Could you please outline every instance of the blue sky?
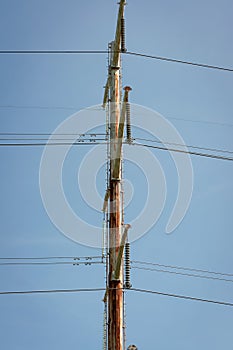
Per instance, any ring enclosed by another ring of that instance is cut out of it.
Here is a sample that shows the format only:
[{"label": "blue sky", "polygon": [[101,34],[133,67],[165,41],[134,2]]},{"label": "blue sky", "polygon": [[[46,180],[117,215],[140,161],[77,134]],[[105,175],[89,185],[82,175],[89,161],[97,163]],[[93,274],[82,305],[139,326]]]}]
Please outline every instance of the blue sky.
[{"label": "blue sky", "polygon": [[[174,204],[177,190],[177,175],[170,156],[164,152],[154,150],[166,176],[168,194],[164,210],[156,226],[131,246],[132,259],[229,273],[233,273],[232,200],[232,162],[192,156],[194,175],[194,189],[190,207],[183,221],[171,236],[165,233],[165,227]],[[30,133],[50,133],[75,111],[101,103],[107,74],[107,59],[105,55],[0,55],[0,112],[1,132]],[[233,73],[194,67],[123,55],[123,83],[133,87],[130,98],[132,102],[155,110],[172,122],[187,144],[233,151],[232,91]],[[128,1],[126,8],[127,50],[221,66],[232,67],[232,1],[136,1]],[[84,2],[78,1],[12,0],[0,3],[0,50],[104,50],[114,36],[117,11],[117,3],[113,1]],[[101,349],[102,342],[103,292],[87,294],[0,295],[0,322],[2,348],[9,350],[82,348]],[[100,251],[73,242],[60,233],[49,219],[41,200],[39,184],[39,170],[43,147],[1,147],[1,214],[0,257],[67,256],[82,256],[99,255]],[[172,349],[230,349],[233,341],[232,329],[233,309],[229,307],[152,295],[129,292],[126,297],[127,344],[135,343],[139,349],[156,348],[163,350]],[[1,291],[13,290],[87,288],[104,287],[104,266],[50,266],[0,266]],[[233,286],[231,282],[217,281],[132,269],[132,282],[134,287],[193,296],[200,298],[233,302],[232,297]],[[101,224],[102,215],[81,204],[78,197],[76,171],[85,152],[75,150],[68,160],[64,178],[67,196],[76,210],[83,210],[82,215]],[[141,186],[125,216],[130,220],[140,207],[144,189],[142,174],[135,178],[135,169],[126,164],[125,174],[136,188],[140,178]],[[98,188],[104,197],[105,179],[98,175]],[[13,106],[46,106],[52,109],[30,108],[7,108]],[[51,107],[66,107],[75,109],[55,109]]]}]

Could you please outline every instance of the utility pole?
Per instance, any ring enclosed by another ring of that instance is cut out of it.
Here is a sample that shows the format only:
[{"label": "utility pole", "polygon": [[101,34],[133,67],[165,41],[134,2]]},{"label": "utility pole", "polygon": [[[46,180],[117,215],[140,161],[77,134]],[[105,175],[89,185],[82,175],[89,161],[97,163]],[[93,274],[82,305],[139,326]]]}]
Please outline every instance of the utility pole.
[{"label": "utility pole", "polygon": [[109,120],[110,144],[110,163],[108,187],[105,197],[104,210],[108,210],[108,218],[109,222],[108,231],[108,284],[105,299],[108,304],[108,350],[123,350],[123,290],[124,286],[123,275],[123,252],[128,230],[131,226],[123,224],[121,189],[121,164],[122,158],[121,153],[124,126],[126,109],[125,107],[128,102],[128,93],[131,88],[125,88],[125,96],[121,107],[120,74],[121,62],[120,53],[126,51],[125,47],[124,30],[124,14],[125,0],[119,1],[119,9],[115,37],[114,41],[110,43],[109,47],[111,52],[108,76],[104,94],[103,107],[109,102],[109,110],[110,116]]}]

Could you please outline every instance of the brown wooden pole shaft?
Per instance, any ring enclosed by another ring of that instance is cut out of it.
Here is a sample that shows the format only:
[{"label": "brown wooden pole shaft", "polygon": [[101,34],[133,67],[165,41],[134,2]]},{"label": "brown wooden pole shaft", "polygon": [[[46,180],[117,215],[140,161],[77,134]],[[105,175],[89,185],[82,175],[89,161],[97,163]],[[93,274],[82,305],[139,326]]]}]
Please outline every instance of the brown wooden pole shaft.
[{"label": "brown wooden pole shaft", "polygon": [[109,225],[109,269],[108,284],[109,288],[108,293],[108,350],[123,350],[123,276],[122,265],[119,274],[119,280],[114,280],[113,273],[116,267],[116,258],[119,252],[121,241],[122,210],[121,205],[121,173],[117,174],[117,178],[114,179],[113,172],[116,154],[116,148],[118,140],[119,123],[120,115],[120,78],[119,74],[120,66],[120,51],[121,29],[121,25],[125,4],[125,0],[120,0],[115,38],[114,42],[111,43],[111,61],[108,78],[105,90],[103,105],[104,107],[106,103],[108,94],[107,92],[110,88],[110,170],[109,193],[110,202]]},{"label": "brown wooden pole shaft", "polygon": [[110,96],[111,100],[110,107],[110,180],[110,202],[109,225],[109,275],[108,280],[109,284],[108,303],[108,350],[123,350],[123,290],[122,292],[123,284],[123,278],[122,267],[119,276],[119,280],[117,281],[113,279],[113,274],[116,264],[116,258],[119,251],[121,240],[121,190],[120,173],[119,178],[115,179],[113,176],[113,170],[116,152],[116,147],[117,143],[120,113],[120,95],[119,72],[119,67],[113,66],[111,68],[111,77]]}]

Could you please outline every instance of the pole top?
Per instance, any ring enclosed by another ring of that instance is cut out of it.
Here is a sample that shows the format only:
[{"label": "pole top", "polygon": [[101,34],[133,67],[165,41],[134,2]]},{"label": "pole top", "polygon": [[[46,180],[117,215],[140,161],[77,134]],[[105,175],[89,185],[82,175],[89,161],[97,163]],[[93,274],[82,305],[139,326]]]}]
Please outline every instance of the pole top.
[{"label": "pole top", "polygon": [[129,86],[125,86],[124,89],[126,91],[131,91],[133,89]]}]

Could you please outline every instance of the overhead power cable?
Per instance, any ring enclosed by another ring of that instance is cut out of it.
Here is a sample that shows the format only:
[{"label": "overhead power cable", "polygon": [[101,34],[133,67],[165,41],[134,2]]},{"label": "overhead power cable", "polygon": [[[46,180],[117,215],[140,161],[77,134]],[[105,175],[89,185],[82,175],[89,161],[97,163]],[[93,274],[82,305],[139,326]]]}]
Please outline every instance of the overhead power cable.
[{"label": "overhead power cable", "polygon": [[[24,260],[27,261],[33,260],[31,261],[39,260],[37,261],[43,260],[41,261],[48,260],[61,260],[68,259],[76,261],[84,260],[85,261],[90,261],[105,258],[105,256],[99,255],[95,256],[60,256],[28,257],[0,257],[0,261],[5,261],[9,260],[11,261],[15,261],[19,260],[20,261]],[[189,271],[205,273],[217,275],[233,277],[233,273],[219,272],[211,270],[204,269],[200,269],[189,267],[177,265],[171,265],[163,264],[152,262],[136,260],[130,260],[131,264],[143,265],[150,266],[155,266],[168,268],[173,269]]]},{"label": "overhead power cable", "polygon": [[[138,52],[127,51],[125,52],[120,52],[125,55],[135,56],[152,59],[175,63],[178,63],[193,66],[205,68],[210,69],[220,70],[224,71],[233,72],[233,68],[231,68],[220,66],[201,63],[194,62],[171,58],[167,57],[152,55],[147,54]],[[33,54],[44,54],[48,55],[53,54],[64,54],[68,55],[73,54],[108,54],[108,50],[0,50],[0,54],[24,54],[22,55],[28,54],[32,55]]]},{"label": "overhead power cable", "polygon": [[210,69],[220,70],[224,71],[233,72],[233,68],[224,67],[220,66],[206,64],[188,61],[181,60],[177,59],[159,56],[145,54],[137,52],[132,52],[128,51],[124,54],[129,55],[131,55],[140,57],[158,60],[170,62],[183,64],[188,65],[205,68]]},{"label": "overhead power cable", "polygon": [[[2,132],[4,133],[0,133],[1,136],[23,136],[50,136],[53,134],[51,133],[32,133],[26,132],[22,133],[14,132]],[[80,137],[92,136],[90,137],[99,136],[103,135],[101,136],[107,135],[104,133],[87,133],[83,134],[69,133],[56,133],[56,136],[76,136],[82,138]]]},{"label": "overhead power cable", "polygon": [[8,147],[6,146],[14,147],[24,147],[31,146],[29,147],[40,146],[62,146],[71,145],[75,146],[88,145],[106,144],[106,142],[97,142],[91,141],[93,142],[53,142],[35,143],[0,143],[0,147]]},{"label": "overhead power cable", "polygon": [[[55,106],[50,106],[26,105],[0,105],[0,109],[32,109],[51,110],[69,110],[78,111],[80,107],[75,107]],[[233,127],[233,124],[216,121],[201,120],[189,119],[174,117],[166,117],[166,119],[168,119],[180,121],[195,123],[202,123],[206,124],[215,125],[226,126]],[[103,110],[102,106],[99,107],[90,109],[91,111],[96,110],[101,111],[99,110]]]},{"label": "overhead power cable", "polygon": [[156,272],[172,274],[184,276],[199,278],[213,280],[215,280],[227,282],[232,282],[233,284],[233,280],[229,279],[216,277],[208,276],[197,274],[188,273],[173,271],[166,270],[153,268],[147,268],[143,267],[133,266],[132,269],[144,270],[148,271],[152,271]]},{"label": "overhead power cable", "polygon": [[[49,143],[51,143],[55,141],[74,141],[73,139],[69,138],[53,138],[53,140],[49,140],[48,138],[0,138],[0,141],[49,141]],[[96,138],[92,139],[76,139],[75,142],[78,143],[94,143],[97,141],[104,141],[107,139],[100,138],[102,139]],[[231,153],[230,151],[229,153]]]},{"label": "overhead power cable", "polygon": [[[215,69],[229,72],[233,72],[233,68],[231,68],[196,62],[186,61],[178,59],[167,57],[151,55],[139,52],[125,51],[127,52],[121,52],[122,54],[130,56],[135,56],[157,60],[169,62],[178,63],[184,64],[192,66],[206,68],[211,69]],[[108,54],[108,50],[0,50],[0,54],[28,54],[39,55],[43,54],[47,55],[56,54],[68,55],[73,54]]]},{"label": "overhead power cable", "polygon": [[[0,147],[33,147],[40,146],[38,147],[47,146],[65,146],[69,145],[71,146],[92,145],[98,145],[102,144],[103,145],[108,143],[106,141],[100,142],[95,142],[94,140],[90,142],[76,142],[78,141],[72,142],[51,142],[25,143],[0,143]],[[229,157],[227,157],[215,154],[201,153],[200,152],[188,151],[178,149],[155,146],[139,143],[131,143],[132,145],[151,148],[168,151],[182,153],[198,156],[222,160],[233,161],[233,158]],[[128,141],[123,143],[128,144]]]},{"label": "overhead power cable", "polygon": [[79,259],[85,260],[100,259],[103,257],[101,256],[49,256],[45,257],[0,257],[0,260],[41,260],[58,259],[68,259],[81,260]]},{"label": "overhead power cable", "polygon": [[203,150],[216,152],[227,153],[233,154],[233,151],[226,150],[214,148],[208,148],[199,146],[189,145],[182,144],[169,142],[163,142],[158,140],[141,138],[135,138],[132,140],[136,140],[149,142],[162,144],[167,145],[171,145],[183,147],[198,149]]},{"label": "overhead power cable", "polygon": [[137,143],[131,143],[134,145],[138,146],[151,148],[168,151],[182,153],[199,156],[201,157],[205,157],[210,158],[222,160],[233,161],[233,158],[229,157],[227,157],[215,154],[200,153],[198,152],[181,150],[172,148],[161,147],[159,146],[154,146],[145,144]]},{"label": "overhead power cable", "polygon": [[0,54],[42,54],[65,54],[69,54],[67,55],[74,54],[106,54],[109,52],[106,50],[0,50]]},{"label": "overhead power cable", "polygon": [[[103,256],[97,256],[75,257],[65,257],[63,256],[53,257],[48,257],[4,257],[0,257],[0,266],[20,266],[24,265],[28,266],[47,265],[86,265],[102,264],[104,263]],[[69,260],[71,261],[66,261]]]},{"label": "overhead power cable", "polygon": [[183,295],[168,293],[151,290],[135,288],[131,288],[126,291],[133,291],[143,293],[155,294],[158,295],[171,297],[176,298],[203,302],[222,305],[233,307],[233,303],[229,302],[220,301],[216,300],[207,299],[194,297]]},{"label": "overhead power cable", "polygon": [[151,262],[140,261],[136,260],[132,260],[131,263],[133,264],[137,263],[136,264],[151,266],[156,266],[168,268],[182,270],[197,272],[212,274],[217,275],[228,276],[233,277],[233,274],[230,273],[218,272],[210,270],[193,268],[174,265],[169,265],[157,263]]},{"label": "overhead power cable", "polygon": [[30,109],[53,110],[78,110],[78,108],[72,107],[53,106],[47,106],[29,105],[0,105],[0,108],[3,109]]},{"label": "overhead power cable", "polygon": [[233,127],[233,124],[221,122],[219,121],[215,121],[201,120],[189,119],[174,117],[166,117],[166,119],[168,119],[180,121],[195,123],[202,123],[212,125],[226,126]]},{"label": "overhead power cable", "polygon": [[95,292],[104,291],[107,289],[103,288],[81,288],[77,289],[60,289],[42,290],[36,290],[18,291],[2,291],[1,290],[0,295],[11,295],[28,294],[38,294],[57,293],[69,293],[88,292]]},{"label": "overhead power cable", "polygon": [[[61,293],[65,293],[94,292],[101,292],[106,291],[106,288],[80,288],[78,289],[60,289],[42,290],[38,290],[16,291],[2,291],[1,290],[0,295],[13,295],[40,294]],[[222,305],[226,306],[233,307],[233,303],[215,300],[200,298],[183,295],[168,293],[151,290],[135,288],[131,288],[126,290],[127,291],[132,291],[142,293],[146,293],[159,295],[164,296],[189,300],[209,303]]]},{"label": "overhead power cable", "polygon": [[26,266],[41,265],[79,265],[88,265],[103,264],[103,261],[88,261],[84,262],[74,261],[72,262],[3,262],[5,263],[0,262],[0,266],[21,266],[28,265]]},{"label": "overhead power cable", "polygon": [[[53,137],[53,141],[48,138],[34,137],[35,138],[30,137],[30,134],[24,134],[29,137],[13,137],[17,135],[15,134],[5,133],[3,138],[0,137],[0,141],[6,141],[9,143],[3,143],[6,145],[11,144],[7,141],[49,141],[49,144],[53,144],[59,141],[67,142],[71,141],[77,143],[94,143],[102,141],[106,141],[106,137],[104,138],[98,138],[94,137],[88,138],[84,138],[80,137],[75,140],[75,142],[73,138],[62,138],[58,137],[58,138]],[[233,151],[226,150],[214,148],[210,148],[198,146],[181,144],[169,142],[163,142],[158,140],[154,140],[142,138],[135,138],[131,140],[134,141],[144,141],[153,143],[157,143],[165,145],[172,145],[182,147],[192,148],[196,149],[209,151],[223,153],[233,154]],[[6,137],[7,135],[11,136],[12,134],[12,137]],[[48,135],[49,137],[49,134],[44,134],[45,136]],[[37,134],[39,135],[37,136],[41,135],[43,134]],[[0,132],[0,136],[2,135]]]},{"label": "overhead power cable", "polygon": [[[62,134],[60,133],[53,136],[53,140],[50,140],[50,142],[59,141],[73,141],[74,139],[70,137],[74,136],[77,137],[76,142],[85,142],[106,141],[106,134],[102,133],[90,133],[84,134],[66,133]],[[0,133],[0,141],[46,141],[50,138],[41,138],[44,136],[50,136],[53,134],[45,133],[15,133],[6,132],[4,133]],[[183,147],[192,148],[209,151],[225,153],[229,153],[233,154],[233,151],[225,150],[226,149],[211,148],[192,145],[188,145],[171,142],[167,141],[163,142],[158,140],[153,139],[141,138],[133,138],[132,141],[144,141],[153,143],[157,143],[167,145],[171,145]],[[105,138],[100,138],[96,136],[105,136]]]}]

